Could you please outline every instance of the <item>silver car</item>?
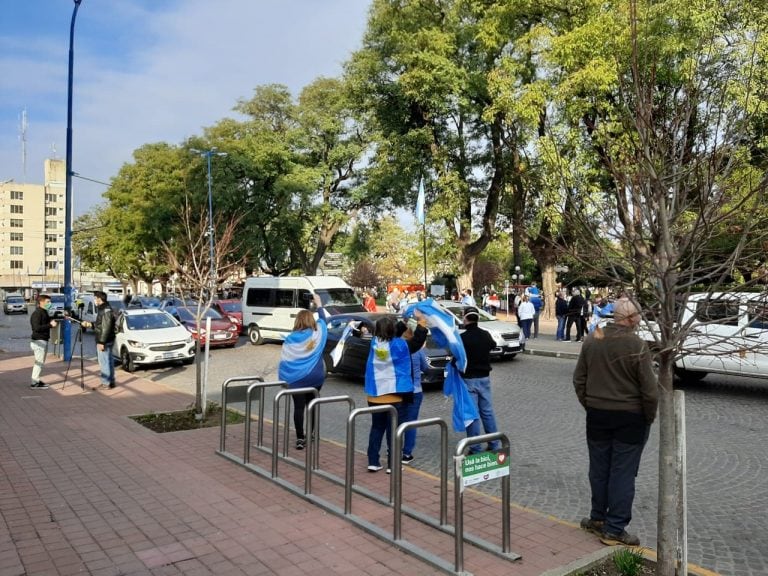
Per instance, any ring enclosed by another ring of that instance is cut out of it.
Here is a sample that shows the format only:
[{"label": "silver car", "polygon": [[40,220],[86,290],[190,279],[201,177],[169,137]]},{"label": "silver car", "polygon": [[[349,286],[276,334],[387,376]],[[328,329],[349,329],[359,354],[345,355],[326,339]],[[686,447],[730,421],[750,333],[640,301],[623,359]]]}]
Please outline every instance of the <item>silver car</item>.
[{"label": "silver car", "polygon": [[[476,307],[479,315],[478,326],[490,333],[497,346],[491,352],[491,358],[512,358],[522,351],[520,343],[520,329],[518,325],[514,323],[501,320],[479,308]],[[470,306],[449,301],[450,302],[439,302],[445,308],[455,317],[457,324],[461,326],[463,322],[464,310]]]},{"label": "silver car", "polygon": [[10,295],[6,297],[4,304],[4,313],[7,314],[21,313],[26,314],[28,313],[27,305],[25,301],[22,296]]}]

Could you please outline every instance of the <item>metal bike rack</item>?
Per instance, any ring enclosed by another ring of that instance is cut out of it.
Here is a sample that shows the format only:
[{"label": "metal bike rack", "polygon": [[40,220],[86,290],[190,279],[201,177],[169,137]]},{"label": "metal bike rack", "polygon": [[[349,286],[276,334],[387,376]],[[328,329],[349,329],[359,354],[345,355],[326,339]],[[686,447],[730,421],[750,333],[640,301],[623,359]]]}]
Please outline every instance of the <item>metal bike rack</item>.
[{"label": "metal bike rack", "polygon": [[[261,448],[263,444],[264,414],[265,396],[266,388],[279,386],[283,387],[288,385],[283,381],[262,382],[250,384],[246,391],[246,411],[245,415],[246,419],[244,437],[244,452],[243,463],[250,463],[251,437],[252,396],[254,390],[258,390],[259,394],[259,415],[257,433],[257,447]],[[277,420],[275,420],[275,426],[277,426]]]},{"label": "metal bike rack", "polygon": [[393,450],[392,476],[394,484],[394,541],[402,540],[402,465],[400,461],[404,436],[405,432],[411,429],[432,426],[439,426],[441,435],[440,454],[440,527],[448,524],[447,501],[447,486],[448,482],[447,471],[448,445],[448,430],[446,422],[440,418],[430,418],[428,419],[420,420],[403,423],[397,428],[393,445]]},{"label": "metal bike rack", "polygon": [[[357,417],[363,414],[371,414],[381,412],[389,412],[391,429],[397,421],[397,411],[395,407],[391,405],[382,405],[380,406],[372,406],[356,409],[351,412],[347,420],[347,435],[346,458],[345,485],[345,515],[351,514],[352,494],[354,479],[354,456],[355,434],[355,421]],[[390,484],[389,501],[391,504],[394,485],[394,476],[390,476]]]},{"label": "metal bike rack", "polygon": [[347,395],[340,395],[338,396],[316,398],[310,401],[307,406],[307,414],[306,421],[307,425],[308,441],[305,459],[305,486],[304,490],[305,494],[311,494],[312,471],[319,466],[319,409],[321,404],[326,404],[343,402],[347,403],[351,413],[355,408],[355,404],[353,399]]},{"label": "metal bike rack", "polygon": [[[263,382],[263,378],[259,376],[242,376],[240,377],[233,377],[225,380],[222,386],[221,407],[222,407],[220,429],[220,441],[219,448],[220,452],[226,452],[226,420],[227,408],[229,403],[240,402],[245,401],[246,396],[241,396],[242,392],[249,387],[242,384],[236,387],[230,385],[243,382]],[[248,420],[246,420],[246,427],[248,424]]]},{"label": "metal bike rack", "polygon": [[[465,450],[470,446],[500,440],[504,453],[509,457],[510,444],[507,435],[498,432],[462,439],[457,445],[454,457],[455,535],[455,559],[454,568],[457,573],[462,573],[464,568],[463,549],[464,540],[463,527],[463,489],[460,472]],[[503,555],[510,559],[520,559],[520,555],[511,552],[510,539],[510,499],[509,495],[510,483],[509,475],[502,477],[502,543],[501,550]]]},{"label": "metal bike rack", "polygon": [[[273,421],[274,421],[272,433],[272,471],[271,469],[272,478],[276,478],[278,471],[278,441],[279,427],[278,425],[280,412],[279,403],[283,397],[289,397],[299,394],[312,394],[316,399],[319,394],[318,388],[310,387],[285,389],[277,393],[273,401]],[[286,402],[286,420],[284,436],[283,456],[287,456],[287,446],[289,438],[288,405]]]}]

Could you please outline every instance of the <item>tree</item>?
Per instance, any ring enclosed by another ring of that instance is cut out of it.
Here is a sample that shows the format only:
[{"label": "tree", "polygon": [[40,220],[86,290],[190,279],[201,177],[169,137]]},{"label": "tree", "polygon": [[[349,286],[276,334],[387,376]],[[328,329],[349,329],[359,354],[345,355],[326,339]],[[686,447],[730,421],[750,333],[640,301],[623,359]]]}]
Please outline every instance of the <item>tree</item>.
[{"label": "tree", "polygon": [[[198,335],[202,333],[203,319],[216,295],[217,279],[226,277],[242,269],[242,261],[234,260],[231,255],[238,252],[243,239],[238,232],[239,218],[232,218],[222,215],[215,216],[216,244],[212,260],[208,238],[209,216],[206,210],[198,210],[187,199],[177,211],[179,225],[175,229],[175,234],[168,240],[161,244],[172,272],[178,276],[180,285],[189,293],[194,295],[197,305],[194,310]],[[199,418],[204,418],[202,391],[200,341],[199,336],[196,340],[196,388],[195,411]],[[217,270],[214,277],[212,269]]]},{"label": "tree", "polygon": [[[698,286],[712,291],[754,288],[757,278],[742,274],[740,286],[732,282],[740,269],[756,270],[765,259],[766,228],[766,160],[764,139],[753,132],[767,109],[765,86],[768,58],[765,12],[748,2],[691,3],[680,0],[618,0],[610,2],[585,2],[571,12],[568,26],[555,32],[547,49],[551,75],[557,77],[557,91],[552,103],[552,134],[566,135],[571,147],[556,146],[560,165],[570,168],[559,173],[567,201],[566,214],[579,234],[568,248],[569,256],[620,283],[631,275],[634,299],[639,299],[653,321],[659,371],[660,400],[659,411],[660,443],[659,466],[658,573],[675,574],[676,515],[675,440],[673,381],[674,360],[685,353],[684,345],[689,326],[678,323],[678,302]],[[602,193],[598,198],[586,192],[598,187]]]}]

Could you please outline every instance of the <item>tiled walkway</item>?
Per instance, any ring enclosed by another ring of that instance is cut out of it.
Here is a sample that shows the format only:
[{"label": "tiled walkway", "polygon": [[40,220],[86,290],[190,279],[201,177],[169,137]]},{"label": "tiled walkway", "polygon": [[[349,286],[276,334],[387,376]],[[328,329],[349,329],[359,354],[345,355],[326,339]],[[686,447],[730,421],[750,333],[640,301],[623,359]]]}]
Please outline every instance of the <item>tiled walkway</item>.
[{"label": "tiled walkway", "polygon": [[[87,362],[84,393],[74,366],[67,386],[61,386],[66,364],[51,357],[42,376],[52,387],[46,391],[28,388],[32,356],[1,354],[0,359],[0,576],[89,574],[96,575],[209,575],[394,574],[425,575],[441,572],[389,544],[216,454],[219,440],[219,428],[156,435],[132,421],[127,415],[186,408],[193,398],[134,375],[120,373],[116,390],[88,391],[98,383],[94,365]],[[512,550],[523,555],[521,560],[510,562],[465,546],[465,569],[476,574],[557,574],[606,553],[596,539],[573,525],[513,506],[511,514]],[[500,544],[500,502],[474,492],[466,497],[465,529]],[[437,479],[417,471],[404,470],[405,504],[436,516]],[[408,518],[403,521],[403,536],[424,546],[450,563],[453,559],[453,540]],[[388,530],[392,527],[392,511],[355,495],[354,513]],[[386,495],[388,475],[365,473],[363,454],[357,457],[356,481],[369,489]],[[343,476],[342,448],[323,442],[320,466]],[[343,507],[342,489],[316,477],[314,492]],[[303,487],[303,472],[284,462],[279,469],[284,477]],[[234,453],[242,443],[242,428],[233,426],[230,444]],[[268,460],[257,450],[252,451],[253,462],[268,468]],[[452,516],[452,493],[449,489],[449,509]]]}]

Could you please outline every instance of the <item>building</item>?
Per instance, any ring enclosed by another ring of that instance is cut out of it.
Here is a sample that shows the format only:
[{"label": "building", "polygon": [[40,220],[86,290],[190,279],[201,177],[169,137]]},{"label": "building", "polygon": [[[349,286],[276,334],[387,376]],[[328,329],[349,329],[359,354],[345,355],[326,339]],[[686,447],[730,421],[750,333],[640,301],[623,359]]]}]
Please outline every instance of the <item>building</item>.
[{"label": "building", "polygon": [[6,292],[19,292],[30,298],[36,292],[44,291],[55,292],[63,289],[65,229],[65,161],[57,159],[46,159],[44,165],[44,184],[17,183],[11,180],[0,182],[0,289]]}]

